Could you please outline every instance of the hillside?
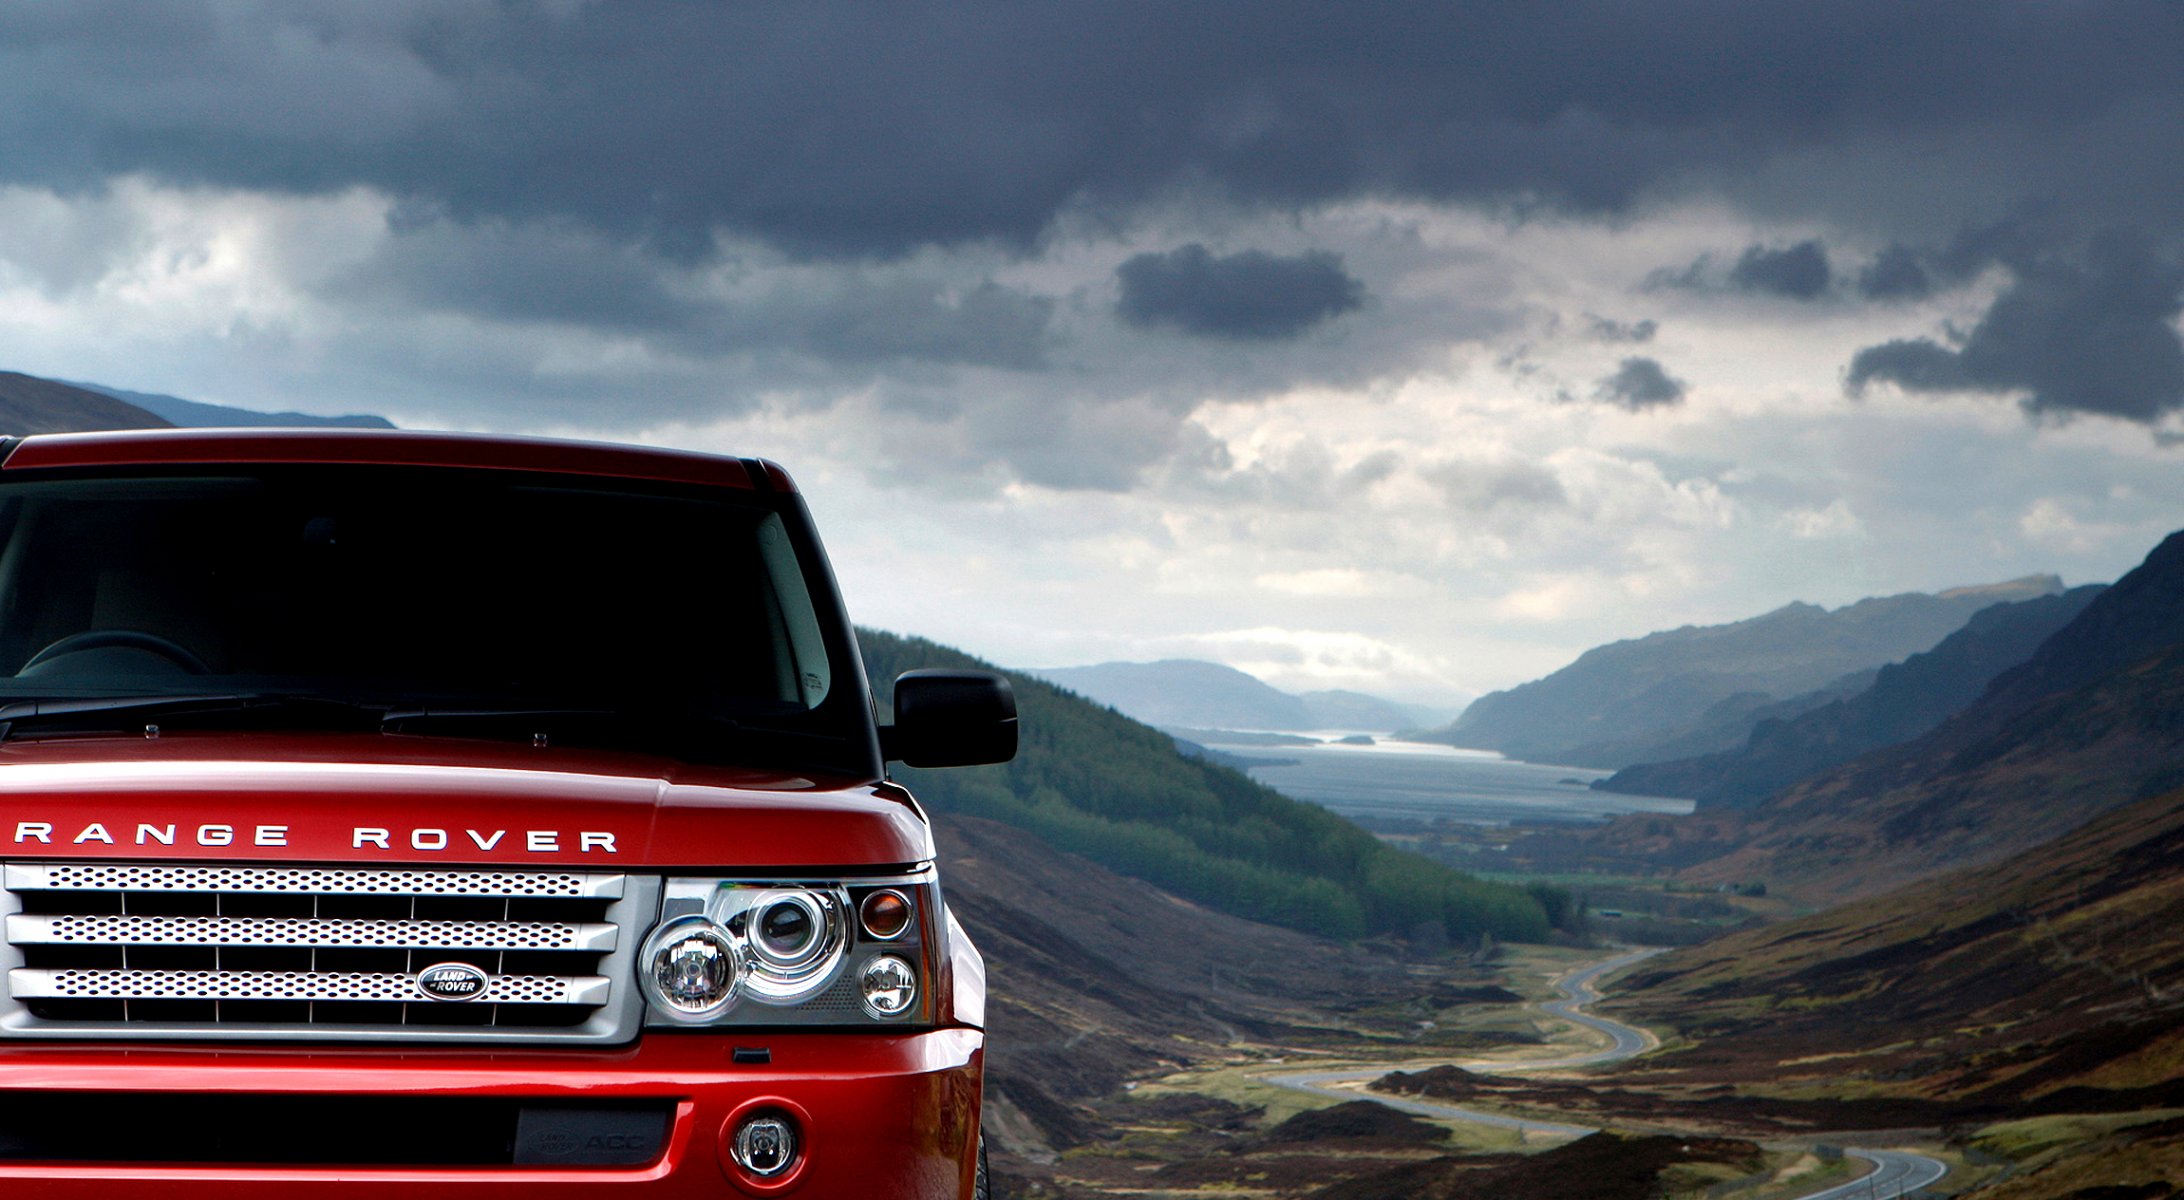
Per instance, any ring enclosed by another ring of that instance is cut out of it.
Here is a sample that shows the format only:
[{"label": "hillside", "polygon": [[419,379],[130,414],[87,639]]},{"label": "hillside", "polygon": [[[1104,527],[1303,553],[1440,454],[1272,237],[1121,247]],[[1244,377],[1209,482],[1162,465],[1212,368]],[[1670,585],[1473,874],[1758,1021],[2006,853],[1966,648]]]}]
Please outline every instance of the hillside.
[{"label": "hillside", "polygon": [[[948,900],[987,960],[989,975],[989,1115],[1006,1131],[1007,1149],[1020,1156],[1068,1147],[1091,1135],[1079,1104],[1118,1090],[1124,1081],[1160,1069],[1219,1060],[1232,1040],[1309,1036],[1298,1027],[1323,1026],[1328,1002],[1403,1004],[1423,986],[1403,961],[1390,955],[1238,919],[1200,907],[1052,847],[1029,833],[980,818],[941,813],[935,821]],[[1148,932],[1157,930],[1162,945],[1190,947],[1187,954],[1144,953]]]},{"label": "hillside", "polygon": [[262,412],[186,399],[169,395],[128,390],[89,382],[72,382],[70,386],[109,396],[151,413],[168,423],[185,427],[316,427],[392,429],[395,425],[383,417],[366,415],[319,416],[292,411]]},{"label": "hillside", "polygon": [[167,427],[171,422],[110,395],[17,372],[0,372],[0,435],[24,435],[46,433]]},{"label": "hillside", "polygon": [[[2143,563],[2102,593],[2020,665],[1998,676],[1975,703],[1919,739],[1868,755],[1776,794],[1731,825],[1709,825],[1702,814],[1676,837],[1726,840],[1733,848],[1685,871],[1696,883],[1761,878],[1820,900],[1867,895],[1953,866],[1992,861],[2060,835],[2102,812],[2184,784],[2184,562],[2184,533],[2168,537]],[[1601,835],[1611,840],[1628,832],[1611,827]]]},{"label": "hillside", "polygon": [[[1810,695],[1851,674],[1870,670],[1931,648],[1983,607],[2060,592],[2061,582],[2053,576],[2035,576],[2000,584],[1868,599],[1834,610],[1799,602],[1745,621],[1706,627],[1687,627],[1594,648],[1549,677],[1477,699],[1452,726],[1425,736],[1461,747],[1492,750],[1531,761],[1616,769],[1640,762],[1734,748],[1743,741],[1760,714],[1765,706]],[[1693,745],[1690,733],[1708,725],[1719,730],[1717,745]],[[1731,716],[1739,706],[1749,711],[1749,721],[1721,720]],[[1806,704],[1814,708],[1834,697],[1823,695]]]},{"label": "hillside", "polygon": [[[1234,915],[1336,938],[1382,933],[1476,941],[1484,933],[1503,940],[1536,941],[1549,935],[1547,911],[1532,893],[1505,885],[1484,883],[1389,845],[1324,808],[1284,796],[1227,767],[1182,756],[1171,737],[1034,678],[1012,675],[1022,716],[1023,748],[1011,764],[944,771],[900,770],[900,776],[936,811],[989,818],[1033,832],[1052,845]],[[882,693],[899,672],[919,667],[993,668],[930,642],[863,629],[859,635],[866,664]]]},{"label": "hillside", "polygon": [[1038,669],[1024,672],[1111,707],[1143,723],[1167,729],[1292,731],[1330,729],[1390,732],[1432,722],[1434,715],[1427,710],[1352,691],[1325,690],[1296,694],[1281,691],[1244,672],[1216,663],[1197,660],[1163,660],[1154,662],[1114,662],[1085,666]]},{"label": "hillside", "polygon": [[2063,1113],[2120,1112],[2184,1104],[2184,791],[2175,791],[2116,810],[2049,846],[1803,919],[1733,934],[1652,960],[1625,980],[1611,1007],[1700,1040],[1695,1046],[1642,1064],[1643,1083],[1749,1078],[1791,1094],[1810,1084],[1845,1106],[1884,1099],[1895,1108],[1870,1114],[1876,1124],[1929,1125]]},{"label": "hillside", "polygon": [[1997,676],[2027,660],[2049,637],[2073,620],[2103,589],[2090,584],[2067,592],[1985,608],[1933,649],[1881,668],[1868,689],[1788,719],[1761,719],[1744,746],[1732,752],[1627,767],[1593,787],[1628,794],[1687,797],[1707,808],[1745,808],[1796,782],[1874,750],[1913,739],[1974,702]]}]

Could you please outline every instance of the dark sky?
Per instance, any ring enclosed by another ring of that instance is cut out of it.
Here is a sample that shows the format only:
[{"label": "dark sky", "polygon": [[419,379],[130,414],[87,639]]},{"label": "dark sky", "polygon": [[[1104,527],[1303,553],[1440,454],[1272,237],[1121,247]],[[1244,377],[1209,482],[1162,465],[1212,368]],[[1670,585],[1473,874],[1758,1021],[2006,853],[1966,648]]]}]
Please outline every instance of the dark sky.
[{"label": "dark sky", "polygon": [[[1467,620],[1553,624],[1541,661],[1627,621],[1670,620],[1674,597],[1729,617],[1769,596],[1917,585],[2058,559],[2106,572],[2161,523],[2168,494],[2146,487],[2184,433],[2184,7],[2173,3],[1490,4],[1098,3],[84,3],[6,6],[0,39],[0,301],[12,367],[271,408],[372,409],[414,422],[694,441],[776,437],[873,492],[933,498],[936,546],[1002,528],[1026,547],[1109,538],[1132,563],[1218,542],[1229,580],[1306,606],[1158,631],[1154,612],[1100,644],[1128,651],[1266,626],[1280,655],[1356,634],[1340,598],[1469,590]],[[2005,458],[1993,497],[1942,521],[1931,498],[1855,452],[1890,420],[1907,446],[1974,437]],[[1306,491],[1353,520],[1448,524],[1386,573],[1349,558],[1290,501]],[[994,516],[996,497],[1101,496],[1126,536]],[[1392,619],[1366,640],[1421,674],[1469,670]],[[1733,537],[1767,577],[1708,574]],[[1649,523],[1688,532],[1673,546],[1631,536]]]}]

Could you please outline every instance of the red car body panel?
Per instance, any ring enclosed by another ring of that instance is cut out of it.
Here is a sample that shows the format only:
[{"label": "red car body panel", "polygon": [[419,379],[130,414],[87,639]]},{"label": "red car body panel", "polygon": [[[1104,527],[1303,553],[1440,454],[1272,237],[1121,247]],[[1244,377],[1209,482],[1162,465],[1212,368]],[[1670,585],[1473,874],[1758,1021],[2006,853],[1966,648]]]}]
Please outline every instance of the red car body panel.
[{"label": "red car body panel", "polygon": [[747,490],[758,486],[746,461],[755,462],[771,489],[795,491],[788,474],[774,463],[685,452],[533,438],[375,430],[178,429],[43,435],[23,440],[4,460],[5,469],[83,468],[167,464],[278,463],[437,466],[538,471],[732,487]]},{"label": "red car body panel", "polygon": [[[983,1049],[977,1030],[945,1029],[911,1035],[745,1033],[734,1037],[681,1034],[653,1035],[627,1050],[527,1053],[407,1048],[398,1055],[361,1048],[215,1050],[141,1045],[120,1049],[0,1044],[0,1075],[9,1091],[379,1095],[556,1098],[666,1098],[677,1105],[667,1150],[656,1162],[633,1168],[274,1166],[130,1164],[49,1165],[0,1163],[0,1195],[48,1197],[248,1197],[425,1195],[460,1185],[465,1194],[535,1197],[594,1195],[602,1188],[650,1197],[717,1197],[739,1193],[719,1145],[723,1129],[756,1102],[785,1102],[806,1119],[807,1165],[787,1189],[741,1188],[752,1194],[886,1198],[968,1194],[974,1162]],[[771,1064],[743,1067],[731,1061],[732,1046],[769,1048]]]},{"label": "red car body panel", "polygon": [[[937,1027],[890,1029],[647,1028],[625,1046],[499,1048],[486,1044],[255,1043],[0,1039],[0,1101],[54,1094],[151,1096],[492,1097],[670,1101],[674,1111],[665,1153],[644,1166],[579,1168],[15,1161],[0,1153],[0,1193],[13,1197],[261,1197],[473,1194],[538,1198],[617,1192],[658,1196],[970,1197],[978,1159],[986,987],[984,964],[951,913],[927,934],[943,950],[932,981]],[[153,860],[426,866],[505,865],[683,875],[750,873],[837,878],[921,868],[936,856],[927,818],[906,791],[882,779],[814,777],[691,763],[652,754],[398,734],[145,730],[142,735],[51,736],[0,741],[0,861]],[[223,463],[360,464],[548,472],[793,494],[788,474],[768,461],[531,439],[366,431],[179,430],[33,437],[8,447],[0,474]],[[760,1108],[791,1112],[803,1127],[803,1156],[786,1178],[760,1182],[731,1165],[726,1144],[742,1118]],[[766,1049],[768,1062],[737,1061],[744,1048]]]},{"label": "red car body panel", "polygon": [[[609,868],[882,868],[928,862],[935,854],[926,821],[899,788],[702,767],[640,755],[526,747],[497,742],[393,735],[244,735],[177,732],[157,737],[54,738],[0,743],[0,857],[190,859],[437,864],[489,863]],[[385,844],[357,838],[358,829],[386,832]]]}]

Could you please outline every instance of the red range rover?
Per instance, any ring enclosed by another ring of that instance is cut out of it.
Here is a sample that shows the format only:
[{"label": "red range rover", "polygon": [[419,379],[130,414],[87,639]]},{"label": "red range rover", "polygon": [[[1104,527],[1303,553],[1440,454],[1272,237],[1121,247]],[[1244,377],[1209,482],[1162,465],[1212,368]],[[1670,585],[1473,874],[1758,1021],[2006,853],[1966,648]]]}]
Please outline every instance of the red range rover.
[{"label": "red range rover", "polygon": [[940,766],[1007,760],[1016,747],[1015,702],[998,676],[916,671],[895,682],[893,724],[880,726],[849,621],[798,491],[771,462],[549,441],[371,432],[174,431],[0,440],[0,1196],[259,1197],[415,1194],[904,1197],[979,1196],[984,968],[944,903],[925,813],[884,775],[888,760]]}]

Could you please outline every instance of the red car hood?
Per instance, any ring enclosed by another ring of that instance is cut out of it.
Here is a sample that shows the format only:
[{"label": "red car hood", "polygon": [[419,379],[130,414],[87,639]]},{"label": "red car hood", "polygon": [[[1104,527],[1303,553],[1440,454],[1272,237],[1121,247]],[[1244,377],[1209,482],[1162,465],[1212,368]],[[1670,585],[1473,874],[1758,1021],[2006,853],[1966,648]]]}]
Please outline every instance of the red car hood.
[{"label": "red car hood", "polygon": [[701,767],[640,755],[378,734],[293,736],[172,733],[162,737],[51,738],[0,743],[0,858],[206,859],[379,863],[490,863],[588,867],[794,868],[898,866],[932,859],[930,831],[905,792],[891,785]]}]

